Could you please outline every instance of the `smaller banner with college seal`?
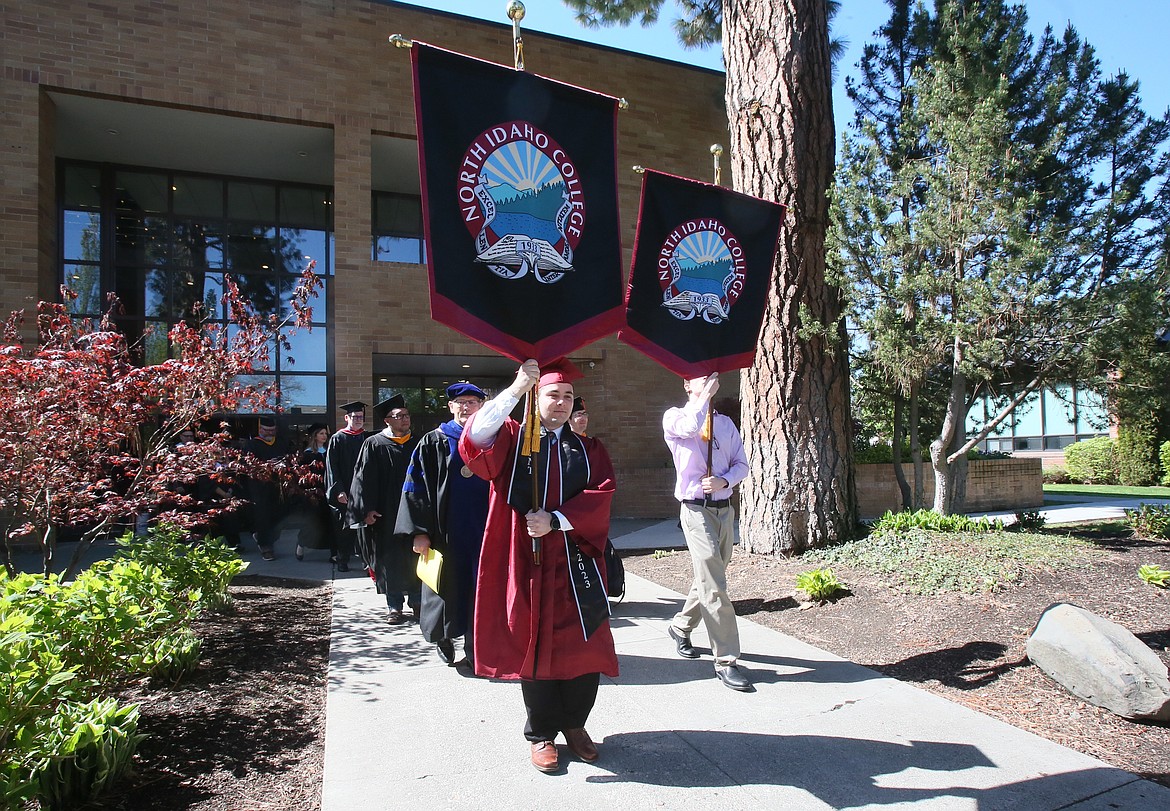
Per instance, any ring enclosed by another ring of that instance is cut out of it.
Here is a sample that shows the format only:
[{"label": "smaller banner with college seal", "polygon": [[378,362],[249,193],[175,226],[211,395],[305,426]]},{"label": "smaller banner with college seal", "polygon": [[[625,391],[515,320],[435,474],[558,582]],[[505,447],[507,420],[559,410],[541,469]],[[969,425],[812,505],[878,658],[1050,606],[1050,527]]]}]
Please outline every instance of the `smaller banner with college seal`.
[{"label": "smaller banner with college seal", "polygon": [[753,360],[765,307],[785,206],[709,184],[649,170],[644,173],[640,210],[626,301],[626,323],[618,339],[646,354],[675,374],[690,378],[747,367]]},{"label": "smaller banner with college seal", "polygon": [[543,364],[616,331],[622,325],[623,299],[616,174],[616,130],[618,99],[416,42],[412,55],[432,318],[518,361],[533,358]]}]

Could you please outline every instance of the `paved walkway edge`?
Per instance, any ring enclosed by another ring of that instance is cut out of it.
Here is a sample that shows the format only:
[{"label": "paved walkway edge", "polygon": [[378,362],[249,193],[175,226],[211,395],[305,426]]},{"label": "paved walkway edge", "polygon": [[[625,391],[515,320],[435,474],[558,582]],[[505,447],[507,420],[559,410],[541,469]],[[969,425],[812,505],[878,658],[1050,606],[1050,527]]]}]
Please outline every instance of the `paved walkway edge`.
[{"label": "paved walkway edge", "polygon": [[665,628],[683,596],[631,574],[625,601],[615,606],[612,621],[622,676],[603,682],[589,728],[602,753],[596,765],[576,761],[561,744],[561,771],[541,775],[529,764],[518,685],[472,678],[465,669],[444,666],[412,625],[388,626],[383,601],[368,582],[353,578],[335,581],[328,695],[323,810],[328,811],[419,807],[444,809],[612,807],[626,810],[698,807],[714,803],[729,809],[1063,809],[1170,808],[1170,790],[917,688],[886,677],[742,618],[743,662],[758,691],[741,695],[717,682],[701,629],[693,638],[705,658],[691,662],[676,657]]}]

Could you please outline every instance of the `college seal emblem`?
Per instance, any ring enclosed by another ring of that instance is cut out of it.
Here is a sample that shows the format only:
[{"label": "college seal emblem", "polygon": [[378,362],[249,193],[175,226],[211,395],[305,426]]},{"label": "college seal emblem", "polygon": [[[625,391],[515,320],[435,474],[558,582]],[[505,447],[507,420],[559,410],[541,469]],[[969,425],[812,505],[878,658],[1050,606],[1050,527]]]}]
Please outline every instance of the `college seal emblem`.
[{"label": "college seal emblem", "polygon": [[719,324],[725,321],[744,287],[746,262],[742,245],[721,221],[711,218],[688,220],[672,230],[660,248],[658,256],[658,278],[663,296],[663,306],[679,320],[690,320],[700,315],[707,323]]},{"label": "college seal emblem", "polygon": [[570,156],[544,132],[525,120],[497,124],[479,135],[466,151],[460,166],[457,187],[458,202],[465,226],[474,240],[476,261],[485,265],[491,272],[505,279],[521,279],[531,272],[539,283],[553,284],[573,270],[573,252],[581,238],[585,221],[585,207],[580,178]]}]

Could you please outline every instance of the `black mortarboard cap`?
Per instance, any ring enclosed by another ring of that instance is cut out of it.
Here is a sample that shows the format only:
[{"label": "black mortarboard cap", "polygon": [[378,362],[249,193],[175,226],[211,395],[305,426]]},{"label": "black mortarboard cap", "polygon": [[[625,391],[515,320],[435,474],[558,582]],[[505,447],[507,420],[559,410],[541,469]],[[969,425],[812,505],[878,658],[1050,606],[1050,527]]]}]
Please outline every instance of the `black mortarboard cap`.
[{"label": "black mortarboard cap", "polygon": [[405,399],[403,395],[399,393],[392,396],[378,403],[374,407],[374,416],[376,422],[384,422],[387,414],[392,410],[407,407]]},{"label": "black mortarboard cap", "polygon": [[586,409],[583,398],[579,397],[575,397],[573,403],[572,408],[572,412],[585,411]]},{"label": "black mortarboard cap", "polygon": [[274,428],[278,426],[275,417],[268,415],[263,415],[258,418],[258,423],[260,427]]},{"label": "black mortarboard cap", "polygon": [[363,401],[354,401],[343,404],[339,407],[342,412],[347,413],[365,411],[366,405]]}]

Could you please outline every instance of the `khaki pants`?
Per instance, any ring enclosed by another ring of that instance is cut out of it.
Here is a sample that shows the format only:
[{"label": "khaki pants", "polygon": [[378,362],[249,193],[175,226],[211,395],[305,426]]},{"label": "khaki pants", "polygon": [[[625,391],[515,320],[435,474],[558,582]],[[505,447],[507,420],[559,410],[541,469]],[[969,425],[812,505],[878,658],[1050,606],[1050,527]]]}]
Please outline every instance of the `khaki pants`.
[{"label": "khaki pants", "polygon": [[682,503],[680,521],[693,562],[694,582],[680,612],[674,616],[671,623],[675,630],[687,636],[702,621],[706,628],[717,667],[734,664],[740,654],[740,643],[734,608],[727,592],[726,568],[731,558],[734,540],[734,510],[731,506],[716,508]]}]

